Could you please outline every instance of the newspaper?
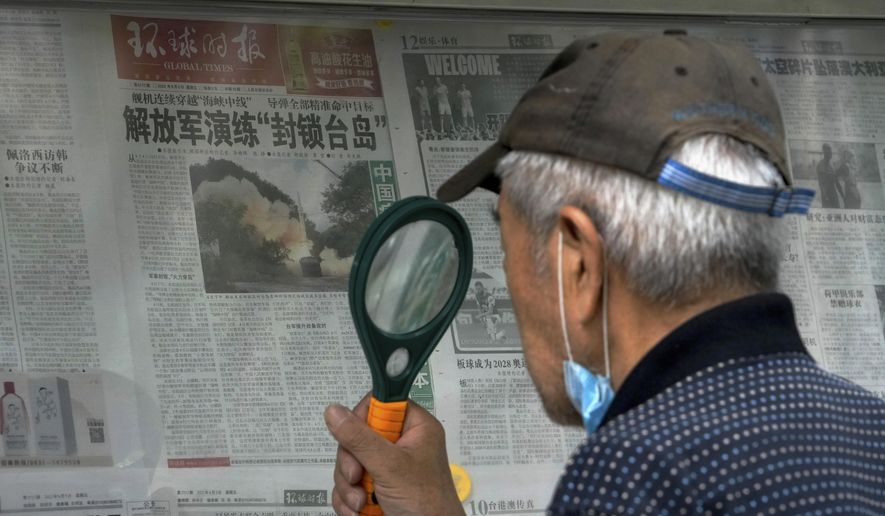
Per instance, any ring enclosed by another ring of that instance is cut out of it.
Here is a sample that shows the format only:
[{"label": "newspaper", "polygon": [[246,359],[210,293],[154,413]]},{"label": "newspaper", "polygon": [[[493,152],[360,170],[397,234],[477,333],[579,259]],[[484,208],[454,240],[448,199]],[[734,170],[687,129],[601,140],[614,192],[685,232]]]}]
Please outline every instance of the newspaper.
[{"label": "newspaper", "polygon": [[358,342],[354,337],[346,299],[347,277],[359,239],[375,215],[399,197],[372,33],[361,29],[111,16],[118,88],[109,98],[107,128],[119,128],[109,161],[121,164],[121,197],[134,202],[118,208],[117,220],[132,230],[120,245],[135,251],[124,267],[130,301],[143,309],[129,316],[133,340],[152,343],[134,350],[136,363],[146,364],[139,381],[158,399],[166,465],[171,468],[285,464],[329,464],[335,448],[321,421],[322,410],[330,399],[353,403],[367,391],[370,382]]},{"label": "newspaper", "polygon": [[[253,514],[291,516],[329,514],[335,446],[321,420],[327,403],[354,404],[370,387],[369,375],[350,317],[345,288],[356,245],[370,221],[399,197],[432,194],[445,179],[493,142],[514,104],[559,50],[574,39],[613,28],[592,24],[346,20],[226,16],[223,11],[201,15],[0,9],[0,175],[4,180],[0,203],[0,377],[3,414],[0,442],[0,513],[73,511],[91,515]],[[790,165],[798,184],[819,191],[810,215],[791,219],[780,288],[793,297],[801,333],[814,357],[831,370],[885,396],[885,56],[882,36],[873,29],[829,30],[699,25],[689,25],[691,33],[750,45],[781,98],[787,127]],[[463,465],[473,479],[473,495],[463,504],[468,515],[542,513],[565,461],[583,433],[550,424],[529,378],[503,270],[492,194],[480,192],[454,204],[468,221],[475,244],[475,268],[466,298],[452,326],[415,382],[411,396],[444,422],[451,461]],[[660,31],[660,26],[638,25],[633,30]]]}]

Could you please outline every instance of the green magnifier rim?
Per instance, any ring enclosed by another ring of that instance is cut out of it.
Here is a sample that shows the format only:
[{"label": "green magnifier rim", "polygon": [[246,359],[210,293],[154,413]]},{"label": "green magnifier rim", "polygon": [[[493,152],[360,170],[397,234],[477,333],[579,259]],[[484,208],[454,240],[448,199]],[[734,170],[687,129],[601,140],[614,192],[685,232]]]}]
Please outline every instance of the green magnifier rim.
[{"label": "green magnifier rim", "polygon": [[[393,204],[374,220],[367,230],[355,254],[349,281],[349,304],[356,331],[371,371],[374,397],[383,402],[401,401],[406,400],[414,379],[453,320],[466,295],[472,270],[473,253],[471,236],[465,221],[457,211],[445,204],[429,197],[417,196],[403,199]],[[428,323],[413,331],[401,334],[394,334],[382,330],[373,323],[368,313],[365,300],[368,276],[374,258],[381,247],[394,232],[410,223],[423,220],[434,221],[442,225],[451,232],[458,255],[458,270],[454,287],[450,296],[440,311]],[[405,370],[395,377],[389,378],[385,371],[385,366],[391,354],[400,347],[409,351],[409,363]]]}]

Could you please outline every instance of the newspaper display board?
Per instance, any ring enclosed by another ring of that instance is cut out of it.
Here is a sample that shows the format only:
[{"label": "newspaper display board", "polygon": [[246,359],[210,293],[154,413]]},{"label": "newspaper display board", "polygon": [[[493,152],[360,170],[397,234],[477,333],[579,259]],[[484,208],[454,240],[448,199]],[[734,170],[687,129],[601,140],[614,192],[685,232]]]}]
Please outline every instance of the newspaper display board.
[{"label": "newspaper display board", "polygon": [[[334,445],[322,422],[322,409],[330,402],[353,404],[369,389],[370,378],[350,320],[345,288],[354,250],[368,222],[399,197],[427,194],[494,140],[513,105],[559,50],[576,38],[621,26],[561,23],[351,20],[225,17],[223,11],[192,15],[4,9],[0,9],[0,231],[0,372],[4,432],[0,435],[0,512],[100,515],[251,514],[290,516],[329,514]],[[687,25],[690,33],[749,45],[779,94],[787,128],[790,165],[798,184],[818,190],[816,203],[808,216],[793,219],[784,252],[781,288],[793,298],[801,333],[813,356],[829,369],[885,396],[885,38],[878,29],[816,29],[717,26]],[[467,219],[476,245],[471,288],[451,328],[414,384],[411,396],[444,421],[451,461],[463,465],[473,477],[474,493],[464,506],[468,515],[542,513],[566,458],[581,439],[581,432],[549,423],[528,376],[503,270],[491,194],[478,192],[454,205]],[[659,31],[662,26],[630,25],[635,30]]]}]

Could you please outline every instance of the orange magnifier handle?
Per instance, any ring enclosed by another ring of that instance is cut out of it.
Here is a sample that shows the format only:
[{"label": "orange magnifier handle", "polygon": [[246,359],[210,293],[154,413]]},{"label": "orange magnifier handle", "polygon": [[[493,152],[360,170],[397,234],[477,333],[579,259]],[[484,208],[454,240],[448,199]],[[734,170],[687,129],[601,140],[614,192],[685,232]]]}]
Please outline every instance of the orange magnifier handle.
[{"label": "orange magnifier handle", "polygon": [[[368,425],[379,434],[391,442],[396,442],[401,434],[406,413],[407,401],[383,402],[372,396],[367,419]],[[367,494],[367,501],[360,513],[363,516],[382,516],[383,512],[374,495],[374,485],[372,477],[366,471],[362,479],[362,484]]]}]

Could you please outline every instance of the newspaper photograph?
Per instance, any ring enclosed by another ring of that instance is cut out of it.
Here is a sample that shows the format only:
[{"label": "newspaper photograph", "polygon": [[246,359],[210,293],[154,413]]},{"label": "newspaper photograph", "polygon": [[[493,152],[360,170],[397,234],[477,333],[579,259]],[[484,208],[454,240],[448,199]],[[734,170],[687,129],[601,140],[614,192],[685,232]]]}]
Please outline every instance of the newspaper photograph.
[{"label": "newspaper photograph", "polygon": [[403,65],[412,103],[413,119],[417,141],[432,140],[494,140],[517,100],[538,78],[554,54],[471,53],[470,49],[452,48],[456,53],[415,53],[403,54]]},{"label": "newspaper photograph", "polygon": [[290,161],[241,159],[237,161],[210,158],[204,163],[193,164],[189,167],[205,292],[214,293],[346,291],[347,280],[355,251],[363,234],[375,216],[369,165],[367,161],[294,160]]},{"label": "newspaper photograph", "polygon": [[465,299],[453,323],[453,329],[456,334],[456,351],[460,353],[506,351],[520,352],[519,335],[515,316],[507,287],[488,274],[475,270]]},{"label": "newspaper photograph", "polygon": [[818,193],[814,206],[824,208],[835,208],[859,210],[885,210],[885,190],[878,164],[875,145],[871,143],[862,143],[792,140],[790,144],[790,158],[793,172],[798,184],[812,188]]}]

